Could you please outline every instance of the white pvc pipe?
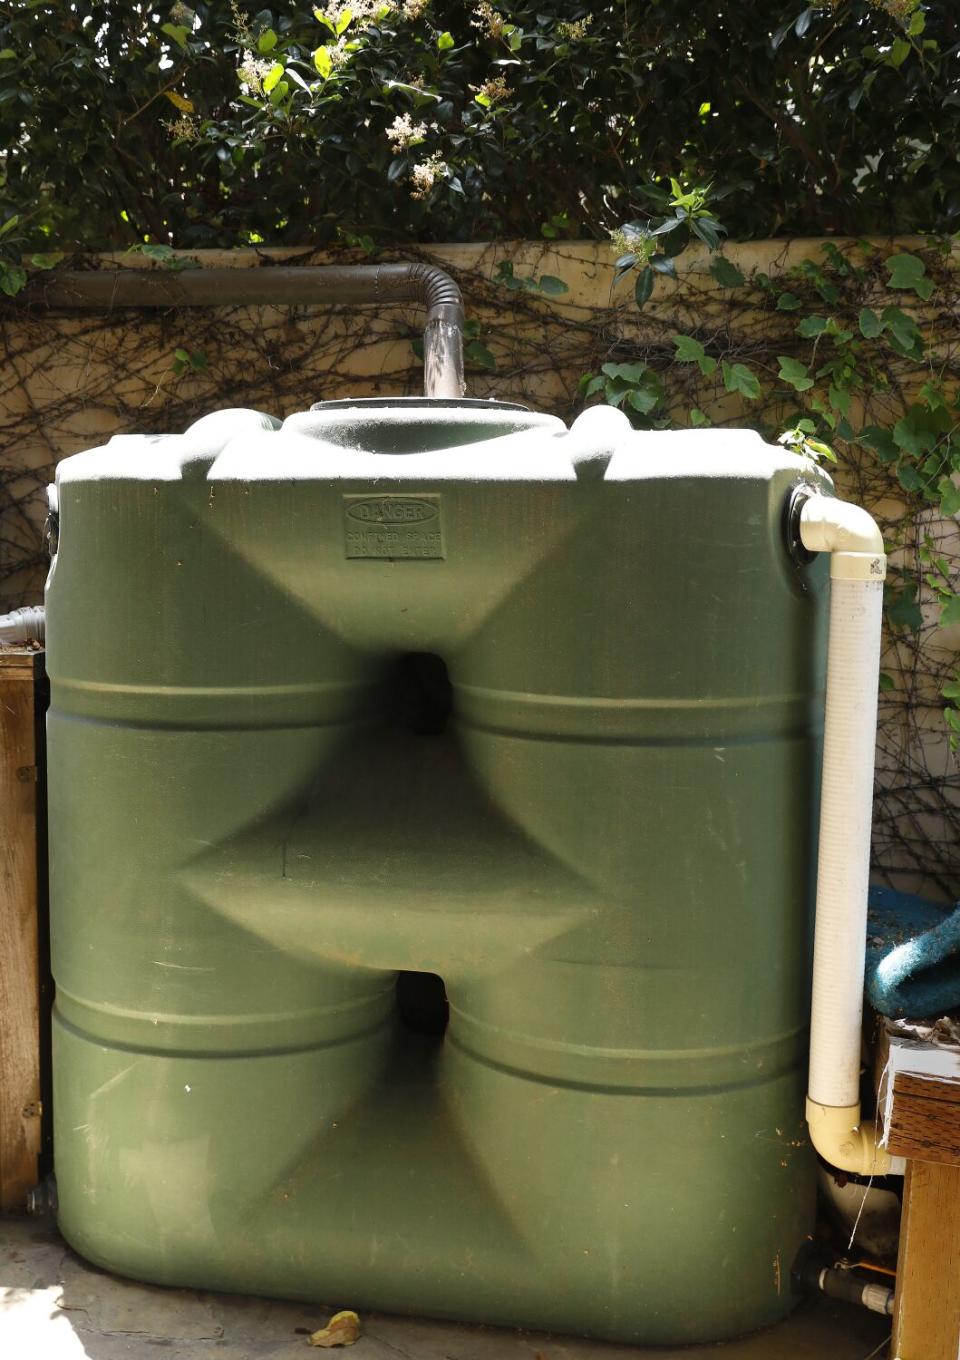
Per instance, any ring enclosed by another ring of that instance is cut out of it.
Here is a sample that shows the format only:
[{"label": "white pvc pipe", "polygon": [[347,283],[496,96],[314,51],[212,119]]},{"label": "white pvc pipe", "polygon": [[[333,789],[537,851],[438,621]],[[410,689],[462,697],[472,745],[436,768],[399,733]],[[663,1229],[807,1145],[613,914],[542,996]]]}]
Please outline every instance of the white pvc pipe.
[{"label": "white pvc pipe", "polygon": [[881,533],[866,510],[823,496],[812,496],[800,510],[800,538],[807,550],[831,553],[831,584],[812,998],[807,1117],[813,1144],[825,1159],[839,1169],[869,1175],[902,1170],[902,1159],[893,1159],[879,1146],[874,1124],[861,1124],[859,1091],[864,973],[883,592],[886,564]]},{"label": "white pvc pipe", "polygon": [[[809,1092],[813,1102],[847,1108],[858,1103],[867,911],[883,579],[851,579],[832,574],[825,716],[811,1028]],[[846,554],[833,556],[831,566],[845,567]]]},{"label": "white pvc pipe", "polygon": [[43,606],[26,606],[0,616],[0,645],[10,645],[35,640],[42,643],[45,635],[45,612]]}]

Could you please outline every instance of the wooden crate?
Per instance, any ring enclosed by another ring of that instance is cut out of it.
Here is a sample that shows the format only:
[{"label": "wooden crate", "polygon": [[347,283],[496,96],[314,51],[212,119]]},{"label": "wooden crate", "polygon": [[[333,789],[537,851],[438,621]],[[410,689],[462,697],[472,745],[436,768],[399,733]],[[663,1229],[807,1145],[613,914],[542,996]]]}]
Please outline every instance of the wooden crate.
[{"label": "wooden crate", "polygon": [[884,1076],[880,1092],[888,1150],[908,1159],[901,1224],[891,1356],[896,1360],[956,1360],[960,1351],[960,1052],[955,1048],[887,1035],[882,1047]]},{"label": "wooden crate", "polygon": [[0,894],[0,1211],[23,1211],[29,1189],[37,1183],[41,1141],[41,1030],[39,923],[44,876],[38,863],[43,846],[42,735],[43,652],[0,649]]}]

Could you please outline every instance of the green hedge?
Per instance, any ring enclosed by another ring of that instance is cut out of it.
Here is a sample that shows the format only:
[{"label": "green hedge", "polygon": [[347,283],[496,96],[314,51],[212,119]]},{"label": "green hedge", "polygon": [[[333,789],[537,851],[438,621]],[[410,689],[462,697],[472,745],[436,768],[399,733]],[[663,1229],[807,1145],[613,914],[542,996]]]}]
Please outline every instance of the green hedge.
[{"label": "green hedge", "polygon": [[330,0],[321,8],[282,1],[257,13],[223,3],[155,4],[132,0],[18,0],[0,19],[0,223],[15,220],[0,243],[15,264],[18,252],[113,248],[146,241],[188,247],[345,241],[369,247],[407,241],[602,236],[622,223],[661,208],[669,175],[688,186],[712,184],[711,201],[734,237],[948,231],[960,211],[958,43],[960,12],[952,0],[882,0],[786,6],[766,0],[737,5],[704,0],[620,0],[590,9],[578,3],[449,3],[445,0]]}]

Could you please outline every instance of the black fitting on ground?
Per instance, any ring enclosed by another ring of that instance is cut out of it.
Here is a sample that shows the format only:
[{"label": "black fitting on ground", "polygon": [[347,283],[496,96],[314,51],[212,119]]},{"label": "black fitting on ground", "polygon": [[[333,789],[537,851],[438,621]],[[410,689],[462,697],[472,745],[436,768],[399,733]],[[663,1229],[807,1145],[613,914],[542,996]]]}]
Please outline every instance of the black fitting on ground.
[{"label": "black fitting on ground", "polygon": [[795,1294],[821,1293],[828,1297],[860,1306],[887,1316],[892,1315],[894,1303],[894,1288],[880,1284],[855,1273],[854,1268],[831,1264],[811,1243],[799,1253],[792,1272],[792,1282]]},{"label": "black fitting on ground", "polygon": [[411,262],[374,265],[289,267],[268,265],[249,269],[123,269],[53,272],[34,282],[23,295],[25,301],[39,301],[52,308],[79,310],[131,307],[172,308],[185,306],[391,304],[408,301],[426,309],[424,337],[424,392],[427,397],[456,398],[463,396],[463,307],[459,286],[444,270],[432,264]]}]

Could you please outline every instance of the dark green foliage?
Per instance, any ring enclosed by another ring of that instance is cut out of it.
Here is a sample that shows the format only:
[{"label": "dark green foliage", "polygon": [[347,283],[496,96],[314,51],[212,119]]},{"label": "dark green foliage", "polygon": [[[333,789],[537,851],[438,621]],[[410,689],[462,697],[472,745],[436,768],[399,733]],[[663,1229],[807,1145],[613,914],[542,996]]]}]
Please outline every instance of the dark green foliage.
[{"label": "dark green foliage", "polygon": [[[766,0],[743,5],[667,0],[588,7],[565,0],[505,7],[405,0],[376,10],[374,0],[327,6],[328,22],[290,0],[244,15],[226,3],[146,4],[139,0],[19,0],[0,21],[0,221],[20,219],[3,245],[18,250],[101,248],[148,241],[186,247],[345,241],[364,247],[413,240],[594,236],[665,211],[668,179],[712,188],[710,201],[733,237],[949,230],[960,212],[958,47],[960,11],[950,0],[889,0],[788,7]],[[406,114],[421,137],[389,139],[387,130]],[[670,272],[669,252],[636,284],[641,295],[654,287],[653,271]],[[895,265],[890,285],[914,288],[918,280]],[[707,217],[692,230],[714,248]]]}]

